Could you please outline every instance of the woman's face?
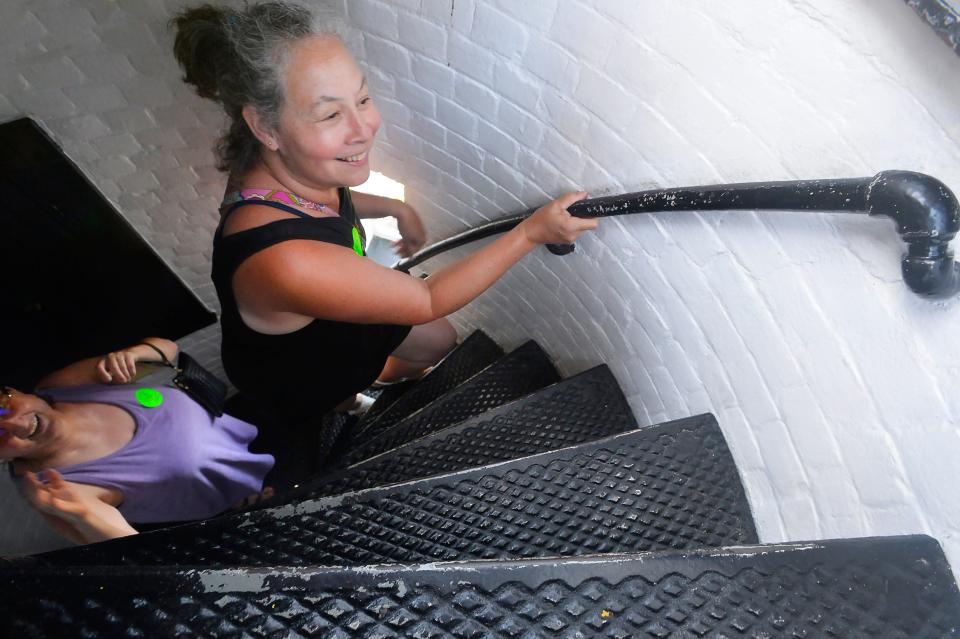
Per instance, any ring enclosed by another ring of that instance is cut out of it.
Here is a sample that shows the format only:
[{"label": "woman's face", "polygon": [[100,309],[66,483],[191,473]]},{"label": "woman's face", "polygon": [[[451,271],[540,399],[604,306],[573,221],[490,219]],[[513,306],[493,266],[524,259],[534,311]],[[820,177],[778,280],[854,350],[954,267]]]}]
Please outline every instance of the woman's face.
[{"label": "woman's face", "polygon": [[0,430],[0,459],[9,459],[34,457],[43,452],[52,435],[55,412],[49,403],[37,396],[22,393],[8,387],[1,387],[0,392]]},{"label": "woman's face", "polygon": [[381,122],[380,115],[370,96],[364,75],[351,55],[339,40],[329,37],[314,37],[299,42],[290,51],[285,76],[285,100],[276,134],[277,152],[287,170],[300,182],[313,188],[329,188],[360,185],[369,177],[368,155]]}]

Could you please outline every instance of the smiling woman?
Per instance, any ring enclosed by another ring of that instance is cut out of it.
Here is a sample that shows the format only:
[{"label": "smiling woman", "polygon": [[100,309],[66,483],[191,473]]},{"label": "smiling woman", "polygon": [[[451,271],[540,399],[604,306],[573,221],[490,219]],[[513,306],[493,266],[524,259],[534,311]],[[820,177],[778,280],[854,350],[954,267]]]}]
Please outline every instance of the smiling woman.
[{"label": "smiling woman", "polygon": [[416,212],[403,202],[349,191],[369,178],[369,156],[382,120],[363,73],[341,38],[342,25],[310,6],[268,1],[239,10],[206,6],[182,12],[172,23],[176,30],[175,55],[198,94],[217,101],[232,120],[219,146],[221,168],[230,174],[219,227],[215,236],[212,275],[222,306],[223,363],[233,383],[270,418],[270,429],[300,432],[313,428],[317,416],[334,408],[349,409],[357,405],[357,394],[379,379],[381,383],[420,375],[453,347],[456,335],[445,316],[473,300],[537,244],[567,242],[597,222],[572,218],[565,208],[586,195],[573,192],[542,208],[514,230],[469,257],[422,281],[366,260],[361,217],[396,217],[402,255],[411,255],[425,242],[425,231]]}]

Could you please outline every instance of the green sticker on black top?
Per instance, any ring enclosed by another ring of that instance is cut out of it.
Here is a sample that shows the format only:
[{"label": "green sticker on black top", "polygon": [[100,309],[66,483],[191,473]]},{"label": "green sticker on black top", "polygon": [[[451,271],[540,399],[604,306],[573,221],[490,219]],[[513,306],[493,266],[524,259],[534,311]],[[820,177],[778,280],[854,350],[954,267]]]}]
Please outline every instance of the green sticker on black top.
[{"label": "green sticker on black top", "polygon": [[143,406],[147,408],[154,408],[160,406],[164,401],[163,396],[157,389],[144,387],[139,389],[135,392],[135,396],[138,402]]},{"label": "green sticker on black top", "polygon": [[364,256],[364,252],[362,240],[359,231],[355,225],[352,229],[353,246],[353,250],[360,256]]}]

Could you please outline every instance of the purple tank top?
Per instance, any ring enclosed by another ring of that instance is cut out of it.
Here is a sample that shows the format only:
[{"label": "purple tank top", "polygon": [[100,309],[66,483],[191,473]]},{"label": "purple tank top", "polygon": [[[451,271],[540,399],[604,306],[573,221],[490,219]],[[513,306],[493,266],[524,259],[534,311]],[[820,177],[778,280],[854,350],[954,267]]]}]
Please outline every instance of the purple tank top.
[{"label": "purple tank top", "polygon": [[214,418],[179,389],[165,386],[150,387],[161,393],[162,402],[154,408],[145,407],[135,395],[143,386],[125,385],[121,386],[80,386],[43,389],[43,393],[58,402],[94,402],[118,406],[133,415],[136,427],[132,440],[118,451],[98,459],[56,468],[68,481],[115,489],[121,492],[124,498],[118,509],[129,522],[151,523],[203,519],[216,515],[247,496],[260,492],[265,476],[275,462],[271,455],[249,453],[248,445],[258,433],[256,427],[228,415]]}]

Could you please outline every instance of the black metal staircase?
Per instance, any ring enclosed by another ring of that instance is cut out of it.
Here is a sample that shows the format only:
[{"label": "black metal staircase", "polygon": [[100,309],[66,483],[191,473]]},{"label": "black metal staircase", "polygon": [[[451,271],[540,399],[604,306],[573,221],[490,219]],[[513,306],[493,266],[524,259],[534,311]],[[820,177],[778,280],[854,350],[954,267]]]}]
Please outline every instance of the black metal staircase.
[{"label": "black metal staircase", "polygon": [[601,365],[561,381],[545,353],[531,341],[505,356],[485,335],[474,334],[419,383],[390,388],[358,426],[342,465],[263,507],[201,522],[0,564],[0,637],[46,636],[373,637],[939,637],[960,635],[960,594],[937,541],[917,536],[760,545],[744,490],[718,424],[709,414],[639,428],[611,372]]}]

